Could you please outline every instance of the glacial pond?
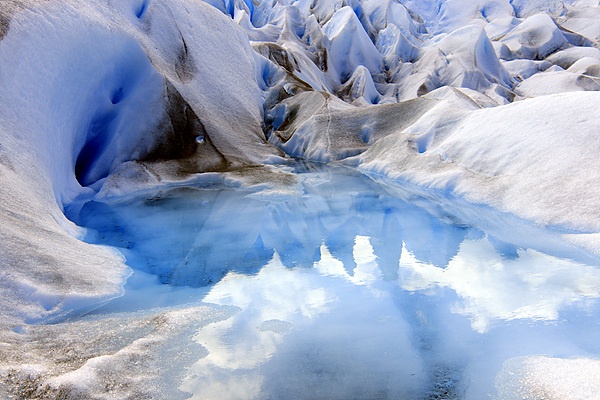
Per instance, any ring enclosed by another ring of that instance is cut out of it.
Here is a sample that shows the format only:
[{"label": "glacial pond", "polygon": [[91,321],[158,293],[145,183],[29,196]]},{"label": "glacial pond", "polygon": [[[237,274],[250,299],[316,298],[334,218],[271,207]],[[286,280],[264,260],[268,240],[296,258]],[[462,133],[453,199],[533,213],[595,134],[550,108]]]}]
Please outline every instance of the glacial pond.
[{"label": "glacial pond", "polygon": [[[125,287],[125,295],[96,310],[94,316],[130,312],[159,307],[185,307],[187,303],[199,302],[233,307],[232,316],[197,329],[192,339],[206,351],[187,365],[179,389],[193,399],[498,399],[542,398],[531,389],[540,382],[524,382],[532,363],[593,359],[600,357],[600,270],[594,260],[565,245],[552,251],[552,233],[512,224],[510,218],[498,216],[498,223],[485,223],[494,213],[474,210],[471,215],[481,215],[481,224],[453,217],[421,197],[399,199],[372,180],[349,168],[298,164],[291,167],[297,180],[289,191],[278,191],[268,187],[248,189],[209,184],[168,190],[156,196],[103,203],[87,202],[73,220],[89,229],[86,241],[118,248],[134,271]],[[538,248],[523,247],[523,243],[542,243]]]}]

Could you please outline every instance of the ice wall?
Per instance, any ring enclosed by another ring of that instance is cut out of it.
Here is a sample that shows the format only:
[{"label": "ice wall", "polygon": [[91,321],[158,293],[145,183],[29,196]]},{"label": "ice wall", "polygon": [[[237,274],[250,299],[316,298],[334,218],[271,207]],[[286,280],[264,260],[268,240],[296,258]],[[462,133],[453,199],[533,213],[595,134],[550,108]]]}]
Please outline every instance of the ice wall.
[{"label": "ice wall", "polygon": [[[0,43],[1,120],[0,135],[2,167],[3,269],[6,297],[20,301],[2,311],[8,315],[21,314],[27,318],[40,318],[84,305],[66,306],[82,297],[93,303],[118,295],[127,270],[120,257],[105,249],[91,248],[72,238],[82,233],[61,213],[75,198],[95,195],[107,177],[117,171],[128,177],[138,174],[136,179],[175,180],[190,174],[257,163],[280,152],[265,142],[261,129],[261,93],[255,79],[253,53],[243,33],[224,15],[204,3],[128,2],[113,5],[72,2],[45,4],[30,2],[10,2],[2,11],[5,23],[4,35]],[[79,257],[85,251],[91,251],[91,257]],[[48,273],[35,274],[40,267]]]}]

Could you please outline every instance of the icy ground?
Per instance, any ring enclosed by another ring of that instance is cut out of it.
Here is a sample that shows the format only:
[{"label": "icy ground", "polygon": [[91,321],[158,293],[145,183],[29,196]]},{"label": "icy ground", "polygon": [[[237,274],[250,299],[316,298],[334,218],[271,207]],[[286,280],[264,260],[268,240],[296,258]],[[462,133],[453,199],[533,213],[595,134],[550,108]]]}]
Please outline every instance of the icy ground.
[{"label": "icy ground", "polygon": [[[490,232],[427,213],[425,199],[417,206],[386,193],[375,183],[348,168],[301,164],[283,168],[284,172],[294,172],[294,181],[275,193],[271,187],[234,188],[210,182],[164,191],[154,197],[128,197],[108,204],[91,201],[73,206],[78,212],[70,217],[89,230],[84,241],[117,247],[135,270],[125,286],[125,294],[83,317],[51,324],[24,325],[3,336],[7,346],[19,345],[19,356],[11,355],[7,381],[15,385],[13,392],[52,397],[243,399],[287,398],[292,399],[442,399],[487,398],[498,393],[499,398],[538,398],[545,384],[557,393],[552,398],[585,398],[596,389],[600,363],[590,358],[600,353],[598,334],[600,269],[550,233],[518,221],[501,222]],[[583,257],[579,260],[559,258],[522,245],[518,234],[509,242],[514,228],[536,237],[541,248],[554,243],[553,252]],[[564,385],[543,381],[550,371],[559,376]]]},{"label": "icy ground", "polygon": [[597,0],[3,0],[0,9],[0,398],[35,399],[417,399],[600,399],[600,212],[600,6]]}]

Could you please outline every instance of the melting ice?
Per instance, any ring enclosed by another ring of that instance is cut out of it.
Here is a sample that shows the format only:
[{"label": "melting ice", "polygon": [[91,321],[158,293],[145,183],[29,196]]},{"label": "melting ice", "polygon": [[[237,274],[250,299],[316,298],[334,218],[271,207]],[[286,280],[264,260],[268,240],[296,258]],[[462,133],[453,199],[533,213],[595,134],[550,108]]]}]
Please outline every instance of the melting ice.
[{"label": "melting ice", "polygon": [[509,371],[538,365],[529,358],[541,353],[545,362],[559,364],[569,358],[600,355],[597,299],[600,295],[600,268],[571,259],[564,259],[503,241],[475,227],[429,214],[424,209],[387,194],[379,185],[347,168],[305,165],[295,166],[299,182],[292,190],[277,192],[206,185],[170,190],[155,197],[84,203],[75,221],[89,228],[88,242],[118,247],[135,270],[122,297],[97,310],[91,318],[164,309],[184,310],[206,303],[232,310],[227,316],[192,331],[180,346],[200,345],[205,351],[187,361],[178,391],[183,398],[208,399],[290,398],[295,399],[439,399],[479,399],[522,390]]}]

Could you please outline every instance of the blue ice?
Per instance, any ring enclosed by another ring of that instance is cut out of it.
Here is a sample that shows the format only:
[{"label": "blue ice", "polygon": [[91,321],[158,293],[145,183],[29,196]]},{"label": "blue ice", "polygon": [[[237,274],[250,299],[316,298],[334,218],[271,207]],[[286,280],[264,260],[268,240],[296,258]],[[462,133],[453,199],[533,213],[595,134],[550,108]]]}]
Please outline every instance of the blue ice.
[{"label": "blue ice", "polygon": [[192,365],[180,389],[196,398],[377,399],[480,399],[495,395],[495,378],[506,359],[540,353],[551,357],[600,356],[597,298],[600,294],[600,270],[573,251],[571,258],[560,257],[514,243],[473,226],[428,213],[422,201],[406,201],[390,195],[382,186],[348,168],[297,163],[295,172],[303,189],[297,194],[282,196],[257,195],[257,190],[220,187],[187,187],[165,191],[156,196],[107,204],[89,201],[73,219],[89,230],[87,241],[119,248],[135,272],[125,287],[126,294],[95,312],[108,313],[163,306],[183,306],[189,302],[204,302],[236,307],[239,311],[228,320],[214,323],[200,330],[193,339],[207,349],[208,355]]}]

